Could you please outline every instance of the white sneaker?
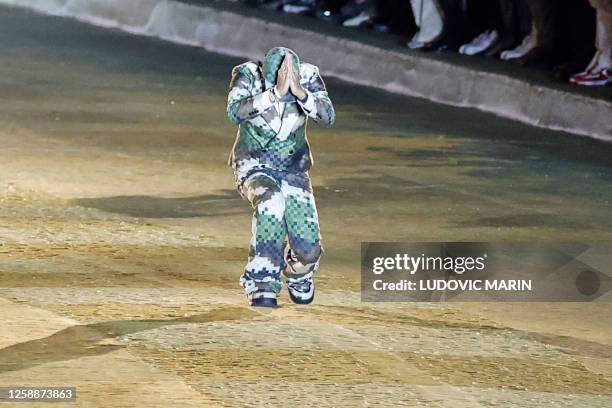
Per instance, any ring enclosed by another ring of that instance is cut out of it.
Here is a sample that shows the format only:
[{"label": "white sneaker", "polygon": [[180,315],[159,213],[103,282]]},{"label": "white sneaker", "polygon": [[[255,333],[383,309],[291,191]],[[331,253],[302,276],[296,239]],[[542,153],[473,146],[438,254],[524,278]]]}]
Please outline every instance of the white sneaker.
[{"label": "white sneaker", "polygon": [[410,49],[416,50],[424,47],[425,43],[421,41],[419,41],[418,36],[418,31],[412,38],[411,40],[406,43],[406,46]]},{"label": "white sneaker", "polygon": [[342,25],[346,27],[357,27],[371,18],[369,15],[364,12],[361,12],[360,14],[354,17],[348,19],[343,22]]},{"label": "white sneaker", "polygon": [[243,274],[240,279],[240,284],[244,289],[250,306],[255,307],[277,307],[277,294],[282,285],[281,282],[271,282],[267,284],[271,290],[265,290],[258,288],[257,284],[253,280],[245,278]]},{"label": "white sneaker", "polygon": [[294,303],[299,304],[309,304],[314,300],[315,286],[312,277],[312,272],[304,276],[297,279],[287,278],[287,285],[290,298]]},{"label": "white sneaker", "polygon": [[527,54],[527,53],[537,46],[534,38],[532,36],[533,30],[530,34],[525,37],[519,46],[514,49],[510,50],[503,51],[500,56],[500,59],[504,60],[508,60],[520,58]]},{"label": "white sneaker", "polygon": [[263,292],[259,291],[246,295],[250,306],[255,307],[269,307],[273,308],[277,307],[277,297],[276,293],[270,292]]},{"label": "white sneaker", "polygon": [[312,8],[310,6],[300,5],[285,4],[282,8],[283,12],[291,14],[300,14],[308,11]]},{"label": "white sneaker", "polygon": [[462,45],[459,50],[460,53],[466,55],[475,55],[483,52],[490,48],[499,38],[498,32],[495,29],[490,31],[486,31],[482,33],[471,41],[470,43]]}]

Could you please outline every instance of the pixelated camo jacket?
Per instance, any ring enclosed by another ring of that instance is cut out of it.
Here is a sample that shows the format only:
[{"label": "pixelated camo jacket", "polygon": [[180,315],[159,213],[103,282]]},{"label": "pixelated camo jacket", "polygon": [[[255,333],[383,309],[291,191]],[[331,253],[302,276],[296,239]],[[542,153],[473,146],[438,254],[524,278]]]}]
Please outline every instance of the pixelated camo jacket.
[{"label": "pixelated camo jacket", "polygon": [[306,126],[308,117],[329,127],[334,123],[335,113],[332,103],[328,96],[325,85],[315,65],[301,62],[299,69],[300,81],[308,96],[301,102],[289,93],[281,101],[287,101],[282,112],[277,112],[277,108],[270,96],[273,85],[263,79],[261,62],[249,61],[233,68],[228,98],[227,113],[231,122],[239,126],[237,137],[228,162],[233,167],[238,185],[253,173],[267,169],[292,172],[305,172],[312,166],[312,159],[306,135]]}]

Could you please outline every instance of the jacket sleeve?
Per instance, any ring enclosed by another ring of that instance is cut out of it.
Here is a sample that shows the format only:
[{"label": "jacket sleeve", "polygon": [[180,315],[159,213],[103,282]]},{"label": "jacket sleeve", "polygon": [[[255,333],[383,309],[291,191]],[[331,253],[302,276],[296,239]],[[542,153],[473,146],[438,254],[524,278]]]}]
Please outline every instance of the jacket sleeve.
[{"label": "jacket sleeve", "polygon": [[255,79],[254,76],[244,64],[235,67],[232,71],[232,77],[230,83],[227,106],[227,112],[230,122],[237,125],[244,121],[259,115],[263,113],[270,108],[273,104],[270,96],[271,90],[264,91],[256,95],[252,95],[250,90]]},{"label": "jacket sleeve", "polygon": [[312,118],[316,122],[331,128],[335,121],[335,111],[332,103],[328,95],[325,84],[319,73],[318,68],[313,65],[311,72],[307,74],[308,78],[307,82],[302,84],[308,96],[303,100],[298,100],[299,104],[308,117]]}]

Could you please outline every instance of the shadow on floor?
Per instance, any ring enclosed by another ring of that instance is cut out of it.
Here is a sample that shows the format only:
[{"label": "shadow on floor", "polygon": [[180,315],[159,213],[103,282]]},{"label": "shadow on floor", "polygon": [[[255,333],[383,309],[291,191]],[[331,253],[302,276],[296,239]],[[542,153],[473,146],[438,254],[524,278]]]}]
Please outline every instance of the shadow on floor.
[{"label": "shadow on floor", "polygon": [[211,217],[250,213],[249,205],[240,197],[235,190],[223,190],[218,194],[212,194],[189,197],[168,197],[170,198],[143,195],[137,196],[120,196],[74,199],[71,203],[83,207],[94,208],[108,212],[143,218],[182,218]]},{"label": "shadow on floor", "polygon": [[102,355],[124,347],[123,345],[109,344],[99,344],[103,340],[133,333],[177,324],[249,319],[260,314],[247,307],[229,306],[200,314],[176,319],[165,320],[159,319],[135,320],[123,320],[73,326],[59,331],[47,337],[20,343],[0,349],[0,373],[25,369],[38,365],[54,362],[70,360],[90,356]]}]

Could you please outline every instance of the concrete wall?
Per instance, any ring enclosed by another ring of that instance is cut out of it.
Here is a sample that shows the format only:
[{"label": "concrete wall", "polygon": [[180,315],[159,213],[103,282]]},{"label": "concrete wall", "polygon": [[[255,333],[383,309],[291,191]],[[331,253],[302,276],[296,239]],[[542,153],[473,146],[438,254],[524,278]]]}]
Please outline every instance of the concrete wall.
[{"label": "concrete wall", "polygon": [[427,98],[433,101],[456,106],[471,107],[541,127],[567,131],[612,142],[612,102],[532,84],[526,81],[484,71],[480,71],[408,53],[392,51],[351,40],[322,34],[208,6],[196,6],[169,0],[0,0],[0,4],[27,7],[42,13],[72,17],[97,25],[117,28],[136,34],[152,36],[178,43],[199,46],[211,51],[248,58],[260,58],[269,48],[281,44],[298,50],[303,59],[320,66],[323,74],[337,77],[354,83],[372,86],[396,93]]}]

